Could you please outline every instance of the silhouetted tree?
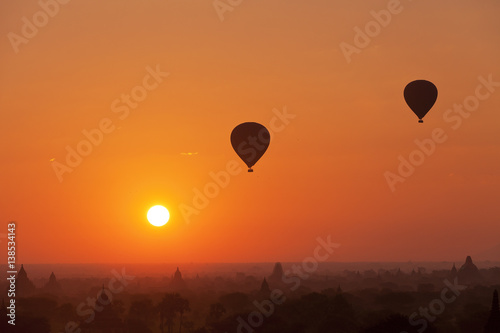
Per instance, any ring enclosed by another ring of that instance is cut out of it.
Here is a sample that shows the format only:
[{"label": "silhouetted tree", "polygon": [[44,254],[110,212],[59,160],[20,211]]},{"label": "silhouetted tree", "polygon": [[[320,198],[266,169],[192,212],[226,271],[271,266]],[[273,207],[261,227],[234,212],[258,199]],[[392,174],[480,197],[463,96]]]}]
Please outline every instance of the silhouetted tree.
[{"label": "silhouetted tree", "polygon": [[141,300],[133,301],[129,309],[127,318],[126,323],[129,333],[147,333],[151,332],[149,325],[153,320],[155,313],[154,306],[152,300],[148,299],[143,299]]},{"label": "silhouetted tree", "polygon": [[145,321],[149,321],[153,320],[154,314],[154,307],[153,303],[151,299],[145,299],[141,300],[133,301],[130,306],[128,315],[129,317],[140,318],[144,319]]},{"label": "silhouetted tree", "polygon": [[226,310],[222,304],[220,303],[216,303],[210,305],[209,315],[207,321],[211,322],[218,321],[219,321],[226,312]]},{"label": "silhouetted tree", "polygon": [[176,308],[180,315],[179,324],[179,333],[181,333],[182,329],[182,321],[184,312],[188,312],[190,311],[189,302],[188,300],[183,298],[179,298],[178,301]]},{"label": "silhouetted tree", "polygon": [[216,303],[210,305],[209,313],[207,318],[206,321],[207,326],[212,329],[212,331],[216,330],[220,325],[219,323],[223,316],[226,312],[226,310],[222,304],[220,303]]},{"label": "silhouetted tree", "polygon": [[192,333],[194,329],[194,322],[191,320],[184,320],[182,324],[182,325],[186,330],[188,333]]},{"label": "silhouetted tree", "polygon": [[164,333],[164,326],[167,325],[167,333],[171,333],[173,322],[175,315],[175,307],[174,305],[176,297],[181,297],[177,294],[170,293],[165,295],[159,305],[160,321],[160,328],[162,333]]},{"label": "silhouetted tree", "polygon": [[160,328],[162,333],[164,333],[164,328],[166,325],[168,333],[173,333],[173,326],[176,315],[178,312],[180,315],[180,332],[182,325],[182,317],[184,313],[190,310],[189,306],[189,302],[181,297],[178,293],[167,293],[163,298],[158,307],[160,314]]}]

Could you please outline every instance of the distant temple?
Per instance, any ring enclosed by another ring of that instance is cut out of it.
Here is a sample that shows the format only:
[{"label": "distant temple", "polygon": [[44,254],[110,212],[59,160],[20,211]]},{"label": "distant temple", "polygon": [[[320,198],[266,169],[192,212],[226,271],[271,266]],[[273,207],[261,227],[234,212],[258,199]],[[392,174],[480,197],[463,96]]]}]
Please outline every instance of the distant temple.
[{"label": "distant temple", "polygon": [[284,273],[282,266],[283,265],[279,262],[277,262],[274,267],[273,270],[272,274],[269,277],[269,281],[274,282],[282,282],[282,280]]},{"label": "distant temple", "polygon": [[452,279],[453,279],[458,276],[458,272],[454,263],[453,266],[451,270],[450,269],[449,278]]},{"label": "distant temple", "polygon": [[102,307],[102,311],[96,311],[94,319],[88,323],[84,321],[80,326],[82,333],[121,333],[125,332],[123,323],[119,316],[119,312],[110,298],[107,294],[103,284],[102,290],[98,293],[98,299]]},{"label": "distant temple", "polygon": [[479,282],[481,280],[481,276],[477,267],[472,261],[471,257],[467,255],[466,261],[461,267],[458,271],[457,275],[458,277],[458,282],[463,283],[467,284]]},{"label": "distant temple", "polygon": [[49,278],[49,279],[48,283],[44,286],[44,291],[53,294],[60,294],[62,291],[62,289],[60,285],[57,281],[54,273],[52,272]]},{"label": "distant temple", "polygon": [[177,267],[177,269],[175,273],[171,282],[171,287],[173,287],[175,289],[182,289],[186,287],[186,284],[182,277],[182,275],[179,269],[179,267]]},{"label": "distant temple", "polygon": [[21,264],[21,268],[17,276],[16,281],[16,294],[21,297],[25,297],[30,296],[35,293],[36,288],[32,282],[30,281],[24,268]]},{"label": "distant temple", "polygon": [[262,284],[261,283],[260,293],[265,295],[269,295],[271,291],[269,286],[266,280],[266,278],[264,278]]},{"label": "distant temple", "polygon": [[491,310],[489,318],[484,330],[484,333],[496,333],[500,332],[500,314],[499,303],[498,294],[497,290],[494,290]]}]

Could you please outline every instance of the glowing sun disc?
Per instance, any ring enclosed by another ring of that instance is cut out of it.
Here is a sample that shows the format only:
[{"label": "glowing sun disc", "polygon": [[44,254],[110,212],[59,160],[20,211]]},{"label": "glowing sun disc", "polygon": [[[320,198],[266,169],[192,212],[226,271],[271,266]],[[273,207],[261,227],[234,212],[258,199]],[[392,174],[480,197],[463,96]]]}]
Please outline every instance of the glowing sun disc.
[{"label": "glowing sun disc", "polygon": [[150,208],[147,214],[147,218],[151,225],[159,227],[165,225],[168,221],[170,217],[170,214],[166,207],[159,205],[157,205]]}]

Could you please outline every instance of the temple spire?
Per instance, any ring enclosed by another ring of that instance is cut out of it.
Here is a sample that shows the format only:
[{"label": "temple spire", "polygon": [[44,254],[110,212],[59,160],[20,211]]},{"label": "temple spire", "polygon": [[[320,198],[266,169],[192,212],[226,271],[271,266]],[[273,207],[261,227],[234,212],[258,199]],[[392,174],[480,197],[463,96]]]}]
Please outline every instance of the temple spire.
[{"label": "temple spire", "polygon": [[498,291],[495,289],[493,293],[493,296],[491,309],[489,318],[484,330],[485,333],[491,333],[500,332],[500,311],[499,304]]}]

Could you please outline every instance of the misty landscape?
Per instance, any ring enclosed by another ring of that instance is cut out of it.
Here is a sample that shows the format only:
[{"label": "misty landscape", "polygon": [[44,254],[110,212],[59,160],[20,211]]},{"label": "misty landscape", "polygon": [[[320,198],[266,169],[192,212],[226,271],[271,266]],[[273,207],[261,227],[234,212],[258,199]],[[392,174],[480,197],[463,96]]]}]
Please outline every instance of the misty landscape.
[{"label": "misty landscape", "polygon": [[[469,333],[498,332],[500,325],[497,289],[500,289],[500,268],[496,262],[482,262],[479,269],[468,256],[463,263],[319,263],[314,260],[305,260],[301,263],[249,264],[189,264],[178,267],[170,265],[36,265],[23,267],[17,277],[17,324],[15,328],[2,321],[1,332],[51,333],[100,332],[132,333],[175,332],[195,333],[254,332],[290,332],[299,333],[318,332],[372,333],[409,332],[465,332]],[[0,311],[4,317],[9,310],[4,302]],[[4,283],[1,288],[8,289],[8,284]]]}]

